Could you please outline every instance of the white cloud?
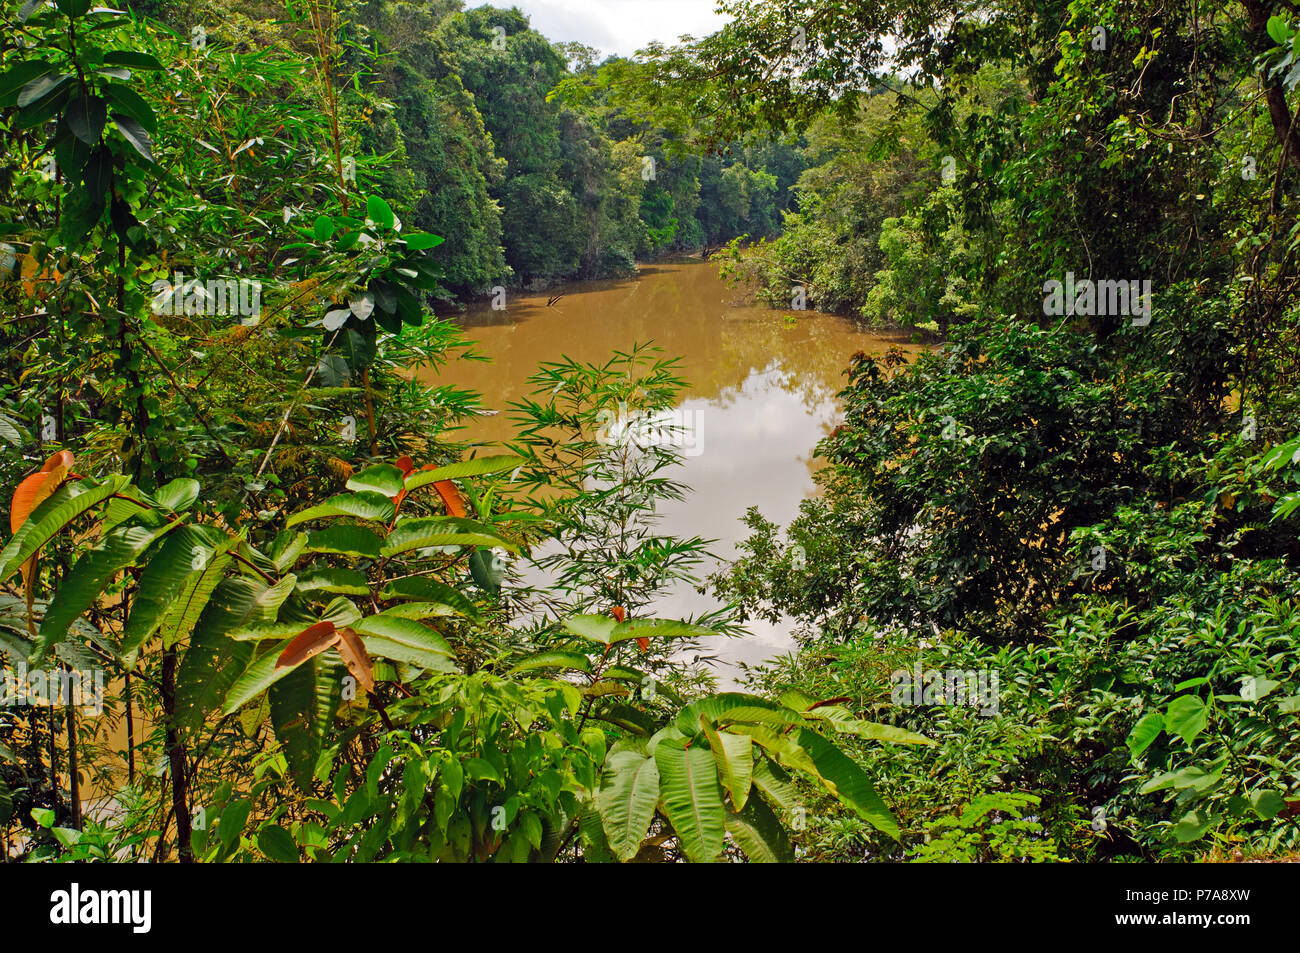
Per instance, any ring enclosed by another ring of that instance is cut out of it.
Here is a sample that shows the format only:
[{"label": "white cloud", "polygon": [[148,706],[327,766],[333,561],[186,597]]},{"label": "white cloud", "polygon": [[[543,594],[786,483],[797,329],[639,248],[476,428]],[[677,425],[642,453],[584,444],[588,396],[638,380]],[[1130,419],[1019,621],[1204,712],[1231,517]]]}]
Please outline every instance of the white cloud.
[{"label": "white cloud", "polygon": [[629,56],[653,40],[672,45],[683,34],[701,37],[717,30],[728,19],[714,12],[715,0],[495,0],[492,5],[502,7],[516,6],[530,17],[533,28],[554,41],[577,41],[600,49],[603,53]]}]

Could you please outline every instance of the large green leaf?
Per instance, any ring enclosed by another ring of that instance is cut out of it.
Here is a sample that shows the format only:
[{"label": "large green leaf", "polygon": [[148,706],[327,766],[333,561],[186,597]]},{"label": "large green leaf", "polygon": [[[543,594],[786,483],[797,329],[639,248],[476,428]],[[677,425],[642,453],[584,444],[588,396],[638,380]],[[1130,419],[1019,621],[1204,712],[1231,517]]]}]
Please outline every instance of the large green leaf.
[{"label": "large green leaf", "polygon": [[286,522],[286,526],[290,527],[312,519],[322,519],[349,516],[369,521],[386,523],[392,520],[397,512],[390,497],[378,492],[364,491],[337,495],[319,505],[299,512],[291,516]]},{"label": "large green leaf", "polygon": [[401,469],[390,464],[380,464],[361,471],[348,480],[346,485],[348,489],[358,492],[378,493],[390,498],[398,495],[404,488],[405,475]]},{"label": "large green leaf", "polygon": [[346,595],[368,595],[370,590],[367,578],[363,572],[354,569],[321,567],[307,570],[298,574],[296,586],[300,592],[321,592]]},{"label": "large green leaf", "polygon": [[1190,746],[1205,728],[1208,720],[1208,714],[1205,704],[1197,695],[1185,695],[1174,699],[1167,708],[1164,719],[1167,730],[1172,734],[1178,735]]},{"label": "large green leaf", "polygon": [[412,577],[404,579],[399,579],[385,584],[380,594],[381,600],[407,600],[441,604],[450,608],[457,614],[473,619],[478,618],[478,610],[470,600],[459,591],[441,582],[423,577]]},{"label": "large green leaf", "polygon": [[236,711],[246,703],[260,695],[278,681],[299,669],[293,668],[276,668],[276,663],[283,648],[289,644],[287,639],[283,645],[258,658],[241,673],[231,686],[227,694],[222,711],[222,715],[228,715]]},{"label": "large green leaf", "polygon": [[575,652],[550,651],[536,654],[526,658],[518,663],[510,670],[514,673],[518,673],[542,669],[555,668],[586,672],[591,670],[591,661],[589,657]]},{"label": "large green leaf", "polygon": [[182,725],[194,729],[198,728],[207,712],[218,708],[237,677],[242,673],[253,653],[253,644],[232,641],[227,635],[245,621],[267,589],[266,585],[245,577],[232,577],[219,581],[192,632],[189,647],[182,658],[176,680],[178,717]]},{"label": "large green leaf", "polygon": [[651,824],[660,795],[659,772],[656,760],[639,752],[626,750],[612,753],[606,760],[603,786],[595,799],[608,844],[623,862],[635,856]]},{"label": "large green leaf", "polygon": [[432,517],[402,520],[389,534],[382,549],[383,556],[391,556],[412,550],[441,546],[474,546],[491,548],[498,547],[517,553],[519,549],[517,544],[501,536],[492,525],[477,521],[453,517]]},{"label": "large green leaf", "polygon": [[757,797],[750,800],[740,813],[728,811],[725,828],[752,863],[789,863],[794,861],[794,852],[788,836],[778,817],[762,799]]},{"label": "large green leaf", "polygon": [[418,471],[406,479],[405,488],[408,492],[439,481],[485,475],[514,470],[528,462],[526,458],[510,455],[501,455],[474,459],[432,470]]},{"label": "large green leaf", "polygon": [[292,669],[291,674],[272,685],[269,692],[271,717],[276,736],[283,746],[292,778],[302,790],[309,791],[331,719],[341,700],[343,666],[334,656],[317,656]]},{"label": "large green leaf", "polygon": [[335,524],[326,528],[309,533],[304,550],[310,552],[330,553],[360,558],[379,559],[382,541],[376,533],[364,527],[352,524]]},{"label": "large green leaf", "polygon": [[216,528],[188,525],[174,530],[157,550],[140,577],[138,591],[132,604],[122,639],[121,652],[128,666],[132,664],[139,649],[163,622],[185,590],[188,578],[204,571],[213,558],[218,558],[231,539]]},{"label": "large green leaf", "polygon": [[656,746],[654,756],[660,775],[660,787],[666,813],[684,852],[691,861],[701,863],[714,861],[723,850],[725,834],[725,810],[714,757],[707,747],[686,747],[682,739],[664,738]]},{"label": "large green leaf", "polygon": [[899,833],[897,822],[883,801],[876,792],[865,772],[835,745],[814,731],[805,728],[797,730],[792,740],[811,760],[816,770],[816,775],[829,792],[855,811],[860,817],[882,832],[897,840]]},{"label": "large green leaf", "polygon": [[220,543],[207,560],[202,569],[191,574],[186,580],[181,591],[159,626],[158,632],[164,647],[169,648],[185,637],[191,632],[213,591],[232,561],[227,552],[242,541],[236,538],[229,538]]},{"label": "large green leaf", "polygon": [[6,581],[28,558],[76,519],[119,490],[129,482],[127,477],[115,476],[102,482],[83,480],[62,486],[36,507],[0,553],[0,583]]},{"label": "large green leaf", "polygon": [[744,810],[752,785],[753,763],[753,742],[750,737],[717,730],[706,715],[700,715],[700,721],[717,764],[718,773],[731,797],[732,804],[736,810]]},{"label": "large green leaf", "polygon": [[139,526],[120,527],[107,534],[94,545],[83,552],[67,575],[60,583],[47,609],[40,629],[41,641],[36,654],[37,659],[42,659],[52,646],[65,638],[73,621],[90,608],[109,586],[115,575],[134,563],[154,542],[180,524],[173,522],[158,528]]},{"label": "large green leaf", "polygon": [[455,671],[455,652],[441,634],[415,621],[386,614],[380,614],[368,617],[354,623],[352,628],[361,635],[369,653],[373,655],[414,664],[433,671]]},{"label": "large green leaf", "polygon": [[[766,699],[751,694],[728,692],[706,697],[689,704],[681,710],[675,720],[676,727],[685,735],[693,735],[700,731],[700,716],[705,715],[713,722],[759,721],[776,726],[791,724],[802,725],[802,717]],[[765,720],[770,715],[772,720]]]}]

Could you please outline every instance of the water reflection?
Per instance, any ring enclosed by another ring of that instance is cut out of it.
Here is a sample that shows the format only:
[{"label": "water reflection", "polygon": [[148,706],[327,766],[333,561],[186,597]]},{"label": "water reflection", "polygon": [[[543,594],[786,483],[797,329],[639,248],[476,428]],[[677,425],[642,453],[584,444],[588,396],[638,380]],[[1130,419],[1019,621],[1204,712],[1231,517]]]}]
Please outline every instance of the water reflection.
[{"label": "water reflection", "polygon": [[[541,363],[565,357],[588,362],[606,361],[613,352],[650,341],[683,361],[681,374],[689,383],[681,410],[700,423],[701,451],[668,474],[693,488],[688,498],[663,508],[662,532],[716,539],[714,553],[729,559],[746,530],[740,520],[748,506],[757,506],[767,518],[783,525],[796,515],[799,502],[814,492],[815,446],[837,422],[844,369],[855,350],[880,354],[906,337],[865,333],[843,318],[812,312],[785,313],[747,306],[718,278],[715,266],[693,260],[644,267],[636,281],[576,283],[550,308],[545,295],[509,297],[505,312],[476,307],[462,322],[490,363],[459,361],[439,372],[421,371],[421,380],[476,389],[489,409],[501,411],[530,392],[527,381]],[[757,663],[789,648],[788,625],[751,621],[747,638],[723,640],[713,649],[723,664],[718,673],[724,687],[731,687],[736,662]],[[663,618],[697,614],[714,607],[708,597],[679,586],[654,607]],[[512,437],[511,419],[505,413],[475,420],[462,435],[467,439],[495,443]]]}]

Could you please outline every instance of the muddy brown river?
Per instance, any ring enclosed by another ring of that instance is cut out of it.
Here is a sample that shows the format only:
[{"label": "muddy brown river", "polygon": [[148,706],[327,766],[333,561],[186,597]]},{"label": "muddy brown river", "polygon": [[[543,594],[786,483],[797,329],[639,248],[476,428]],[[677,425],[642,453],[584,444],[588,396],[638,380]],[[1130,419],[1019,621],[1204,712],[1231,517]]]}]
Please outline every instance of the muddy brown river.
[{"label": "muddy brown river", "polygon": [[[895,344],[909,349],[906,335],[869,333],[838,316],[809,311],[785,312],[745,304],[743,293],[722,283],[713,264],[689,260],[642,266],[636,279],[572,284],[541,295],[507,295],[505,310],[493,310],[488,302],[471,308],[460,322],[490,363],[459,361],[437,373],[420,371],[421,380],[470,388],[483,395],[484,406],[502,413],[477,419],[462,433],[465,439],[497,443],[513,436],[508,404],[529,395],[528,379],[542,362],[567,357],[586,362],[606,361],[614,351],[649,342],[682,359],[680,375],[689,382],[679,411],[693,424],[694,446],[669,476],[692,487],[685,500],[664,506],[660,532],[717,540],[710,549],[719,561],[731,558],[746,529],[740,520],[749,506],[757,506],[767,518],[783,526],[796,515],[800,501],[816,492],[814,447],[837,424],[840,410],[836,395],[845,382],[843,373],[853,352],[882,353]],[[714,666],[722,688],[734,687],[741,662],[752,665],[782,654],[792,646],[788,625],[751,621],[744,638],[722,639],[705,648],[718,659]],[[710,598],[679,585],[652,606],[659,618],[685,618],[717,607]],[[553,306],[546,302],[560,291],[565,293]],[[701,568],[704,575],[716,568],[716,561]]]}]

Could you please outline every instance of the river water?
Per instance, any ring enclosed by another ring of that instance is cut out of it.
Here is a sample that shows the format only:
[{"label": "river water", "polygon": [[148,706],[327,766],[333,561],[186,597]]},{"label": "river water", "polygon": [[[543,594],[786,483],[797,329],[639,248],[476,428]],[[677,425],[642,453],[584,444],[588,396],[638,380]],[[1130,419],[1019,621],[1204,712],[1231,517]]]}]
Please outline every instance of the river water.
[{"label": "river water", "polygon": [[[800,501],[816,492],[814,446],[838,423],[843,374],[853,352],[883,353],[896,344],[911,352],[906,336],[865,332],[843,317],[810,311],[784,312],[745,304],[743,293],[722,283],[713,264],[687,260],[642,266],[636,279],[578,283],[540,295],[508,296],[505,310],[493,310],[488,303],[472,307],[460,321],[468,336],[491,362],[457,361],[439,371],[420,370],[421,381],[466,387],[482,394],[484,406],[501,414],[478,418],[459,436],[472,441],[501,442],[513,436],[508,404],[529,395],[528,379],[542,362],[566,357],[585,362],[606,361],[614,351],[649,342],[682,359],[680,375],[689,382],[680,411],[694,424],[692,452],[668,476],[692,487],[685,500],[664,506],[659,532],[717,540],[710,550],[719,561],[731,558],[747,531],[740,519],[750,505],[781,526],[796,516]],[[723,689],[735,686],[740,663],[755,664],[787,652],[792,646],[788,625],[751,620],[744,638],[721,639],[705,649],[716,658],[715,671]],[[716,608],[714,601],[686,586],[676,587],[652,607],[659,618],[683,618]],[[702,576],[716,567],[717,561],[702,567]],[[564,295],[548,308],[548,296]]]}]

